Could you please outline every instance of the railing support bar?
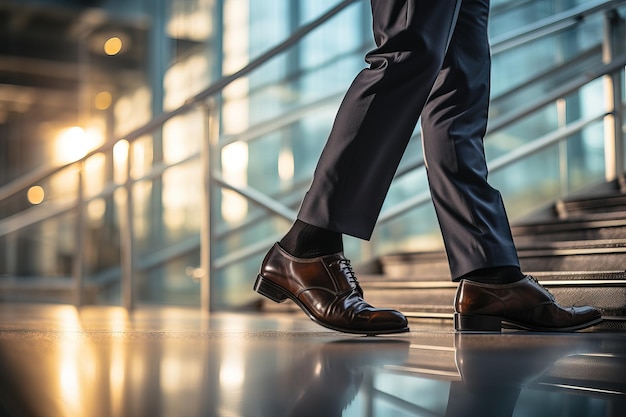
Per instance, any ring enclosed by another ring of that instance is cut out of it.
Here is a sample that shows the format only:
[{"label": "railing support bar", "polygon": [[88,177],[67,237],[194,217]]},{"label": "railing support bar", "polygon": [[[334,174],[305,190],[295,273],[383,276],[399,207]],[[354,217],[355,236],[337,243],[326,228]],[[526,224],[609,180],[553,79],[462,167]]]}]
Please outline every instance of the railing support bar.
[{"label": "railing support bar", "polygon": [[[623,112],[622,73],[624,69],[620,68],[604,76],[605,82],[605,93],[607,110],[612,113],[605,118],[605,180],[610,181],[617,180],[624,172],[624,142],[623,127],[624,119]],[[625,49],[623,40],[626,32],[624,21],[616,10],[611,10],[605,13],[603,53],[603,60],[606,65],[613,62],[615,57],[620,55]]]},{"label": "railing support bar", "polygon": [[200,270],[202,271],[201,278],[201,311],[207,313],[211,311],[211,279],[214,268],[212,258],[211,249],[214,243],[213,224],[214,226],[212,205],[213,183],[213,177],[212,172],[215,166],[217,156],[216,154],[219,138],[219,111],[214,99],[203,106],[206,122],[206,139],[203,141],[201,149],[201,161],[203,184],[201,215],[200,238]]},{"label": "railing support bar", "polygon": [[129,142],[128,150],[126,154],[126,180],[123,189],[123,206],[121,209],[121,229],[120,233],[121,261],[121,293],[123,307],[129,312],[134,310],[135,305],[134,282],[134,236],[133,205],[133,194],[132,190],[133,184],[131,177],[132,146]]},{"label": "railing support bar", "polygon": [[77,190],[76,213],[74,232],[75,249],[72,270],[72,275],[75,287],[74,304],[78,307],[83,304],[84,268],[85,263],[84,260],[85,249],[84,251],[86,229],[85,224],[84,178],[85,163],[82,161],[78,163],[77,177]]}]

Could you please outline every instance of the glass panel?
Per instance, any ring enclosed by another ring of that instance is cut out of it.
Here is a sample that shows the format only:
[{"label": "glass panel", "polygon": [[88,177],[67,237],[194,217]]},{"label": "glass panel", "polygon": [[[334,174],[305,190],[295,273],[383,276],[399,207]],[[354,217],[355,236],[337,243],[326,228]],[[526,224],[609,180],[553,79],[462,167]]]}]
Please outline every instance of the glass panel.
[{"label": "glass panel", "polygon": [[488,135],[485,141],[485,151],[488,161],[490,162],[515,150],[521,146],[531,143],[534,140],[554,131],[558,128],[558,121],[556,105],[552,104],[536,111],[527,117],[517,120],[505,128]]},{"label": "glass panel", "polygon": [[[602,16],[593,15],[573,28],[529,42],[515,48],[494,55],[492,61],[492,96],[496,98],[507,92],[513,92],[518,104],[534,99],[542,92],[549,91],[561,86],[567,80],[574,76],[578,76],[590,67],[598,65],[601,60],[601,47],[603,39],[603,31]],[[526,86],[523,90],[515,91],[522,86]],[[526,84],[533,86],[530,90]]]},{"label": "glass panel", "polygon": [[174,118],[168,121],[163,128],[163,148],[164,162],[167,164],[175,163],[190,157],[199,157],[201,144],[207,140],[206,131],[207,117],[202,108]]},{"label": "glass panel", "polygon": [[[120,234],[120,214],[119,207],[112,196],[91,201],[86,206],[85,218],[86,224],[86,233],[84,245],[84,270],[85,276],[84,295],[89,298],[89,302],[95,301],[108,303],[119,302],[120,263],[121,257]],[[124,191],[120,189],[118,195]]]},{"label": "glass panel", "polygon": [[162,200],[163,208],[163,222],[165,229],[166,243],[173,244],[192,236],[197,236],[200,228],[202,178],[197,174],[200,172],[199,161],[193,161],[167,169],[163,176]]},{"label": "glass panel", "polygon": [[76,252],[75,212],[71,212],[64,215],[45,220],[24,228],[15,234],[15,239],[12,243],[17,246],[17,260],[15,273],[21,280],[34,279],[47,279],[43,282],[53,283],[55,278],[65,280],[69,280],[72,275],[72,268]]},{"label": "glass panel", "polygon": [[552,201],[560,194],[560,176],[558,146],[553,146],[540,153],[506,166],[505,168],[490,174],[489,179],[490,184],[501,192],[507,208],[509,219],[513,220],[527,214]]},{"label": "glass panel", "polygon": [[199,250],[196,248],[190,252],[175,258],[168,259],[166,263],[143,270],[136,274],[136,280],[137,298],[138,302],[152,304],[170,304],[194,306],[200,306],[200,282],[193,277],[193,271],[199,264]]},{"label": "glass panel", "polygon": [[[130,172],[131,178],[136,179],[140,178],[148,174],[154,163],[154,152],[155,142],[151,136],[143,136],[137,139],[130,144],[131,150],[131,167]],[[124,178],[123,173],[120,177]],[[123,165],[123,159],[122,162],[122,167]]]},{"label": "glass panel", "polygon": [[98,153],[86,159],[84,165],[84,186],[83,188],[85,197],[89,198],[102,192],[108,180],[111,171],[110,166],[110,158],[108,158],[102,153]]},{"label": "glass panel", "polygon": [[583,187],[601,183],[604,179],[605,171],[604,138],[604,126],[602,121],[589,126],[579,133],[568,138],[567,145],[568,189],[570,191],[580,190]]},{"label": "glass panel", "polygon": [[162,227],[160,227],[159,215],[161,206],[158,203],[160,199],[158,195],[161,189],[161,180],[157,179],[154,181],[140,181],[134,184],[132,189],[133,203],[132,201],[135,250],[136,256],[140,257],[149,253],[157,247],[163,238]]}]

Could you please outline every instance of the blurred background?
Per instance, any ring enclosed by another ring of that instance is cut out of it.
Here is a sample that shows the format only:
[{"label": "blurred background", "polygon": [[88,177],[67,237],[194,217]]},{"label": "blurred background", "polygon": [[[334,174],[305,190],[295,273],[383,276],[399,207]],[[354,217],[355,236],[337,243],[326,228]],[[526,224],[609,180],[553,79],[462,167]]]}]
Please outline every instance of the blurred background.
[{"label": "blurred background", "polygon": [[[132,308],[138,304],[189,306],[215,310],[255,309],[259,298],[251,289],[263,254],[290,226],[303,196],[345,90],[364,63],[363,56],[372,46],[370,3],[364,0],[0,0],[0,301],[116,305]],[[493,53],[491,121],[485,144],[493,185],[502,191],[512,222],[579,190],[617,178],[624,172],[623,121],[625,47],[623,1],[591,0],[491,0],[491,33]],[[382,254],[440,249],[443,245],[428,193],[418,127],[392,186],[371,242],[346,239],[346,253],[357,264],[366,264]]]}]

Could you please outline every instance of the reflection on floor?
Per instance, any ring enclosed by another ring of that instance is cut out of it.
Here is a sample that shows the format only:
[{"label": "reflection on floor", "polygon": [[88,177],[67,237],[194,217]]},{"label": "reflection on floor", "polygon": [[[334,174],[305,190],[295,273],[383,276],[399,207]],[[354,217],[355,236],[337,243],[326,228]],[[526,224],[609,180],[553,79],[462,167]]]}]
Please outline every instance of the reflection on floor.
[{"label": "reflection on floor", "polygon": [[495,334],[455,334],[449,324],[431,325],[411,323],[411,333],[384,337],[363,337],[336,333],[317,326],[301,315],[214,314],[208,317],[195,310],[162,308],[142,309],[128,316],[121,308],[19,305],[0,304],[0,415],[25,417],[172,416],[181,417],[212,416],[321,416],[401,417],[406,416],[626,416],[626,333],[533,334],[518,332]]}]

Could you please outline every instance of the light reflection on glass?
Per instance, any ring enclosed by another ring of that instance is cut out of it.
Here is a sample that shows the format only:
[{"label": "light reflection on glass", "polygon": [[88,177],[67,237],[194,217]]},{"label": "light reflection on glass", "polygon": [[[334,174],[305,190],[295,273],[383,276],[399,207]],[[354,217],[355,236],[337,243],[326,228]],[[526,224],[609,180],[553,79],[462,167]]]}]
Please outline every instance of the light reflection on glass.
[{"label": "light reflection on glass", "polygon": [[199,229],[200,225],[200,216],[196,214],[199,213],[201,201],[200,191],[201,187],[199,175],[195,175],[198,171],[197,167],[198,161],[192,161],[192,162],[170,168],[163,174],[163,192],[162,190],[163,214],[164,222],[169,231],[174,235],[179,235],[188,231],[194,231]]},{"label": "light reflection on glass", "polygon": [[89,222],[92,226],[102,226],[104,223],[104,215],[106,211],[106,203],[104,199],[97,199],[90,202],[87,207],[87,214]]},{"label": "light reflection on glass", "polygon": [[145,86],[141,86],[132,92],[123,96],[116,100],[114,107],[115,123],[115,129],[114,134],[118,136],[122,136],[127,134],[134,129],[143,125],[151,119],[152,115],[151,108],[152,94],[150,89]]},{"label": "light reflection on glass", "polygon": [[133,142],[131,146],[132,148],[132,156],[130,173],[132,178],[139,178],[148,173],[149,171],[152,160],[152,150],[148,148],[153,144],[149,139],[144,137]]},{"label": "light reflection on glass", "polygon": [[85,132],[83,128],[76,126],[68,128],[59,133],[56,142],[56,158],[59,163],[68,163],[80,159],[85,153],[85,148],[84,144],[85,136]]},{"label": "light reflection on glass", "polygon": [[292,150],[288,149],[282,149],[279,155],[278,162],[278,172],[280,179],[284,182],[288,182],[292,180],[294,175],[294,159]]},{"label": "light reflection on glass", "polygon": [[84,167],[85,171],[84,182],[85,180],[84,189],[87,195],[92,195],[102,190],[105,183],[105,176],[106,158],[103,153],[98,153],[86,159]]},{"label": "light reflection on glass", "polygon": [[196,0],[192,2],[188,1],[183,2],[177,1],[171,2],[171,16],[167,25],[167,33],[173,38],[180,38],[201,41],[207,39],[213,31],[211,14],[212,6],[212,0]]},{"label": "light reflection on glass", "polygon": [[122,183],[126,181],[127,175],[127,167],[129,143],[127,140],[120,140],[115,144],[113,148],[114,166],[114,181],[118,183]]},{"label": "light reflection on glass", "polygon": [[134,228],[137,239],[146,239],[150,234],[150,196],[152,193],[152,183],[148,181],[141,181],[134,184],[133,189],[133,202],[135,211],[134,224]]},{"label": "light reflection on glass", "polygon": [[104,140],[102,126],[102,121],[96,121],[94,120],[90,126],[85,129],[79,126],[75,126],[62,130],[58,135],[55,144],[55,159],[58,164],[66,164],[77,160],[83,157],[90,151],[102,144]]},{"label": "light reflection on glass", "polygon": [[[247,64],[249,60],[249,6],[247,0],[232,0],[224,3],[224,30],[223,39],[224,45],[223,70],[225,74],[233,73]],[[223,92],[224,99],[222,117],[222,129],[229,134],[239,133],[249,127],[249,81],[247,77],[243,77],[230,84]]]},{"label": "light reflection on glass", "polygon": [[[236,186],[245,186],[247,183],[248,147],[247,143],[241,142],[235,142],[224,147],[222,153],[222,166],[223,176],[226,181]],[[247,213],[248,205],[247,201],[239,194],[231,190],[222,190],[222,216],[228,222],[236,223],[244,219]]]}]

